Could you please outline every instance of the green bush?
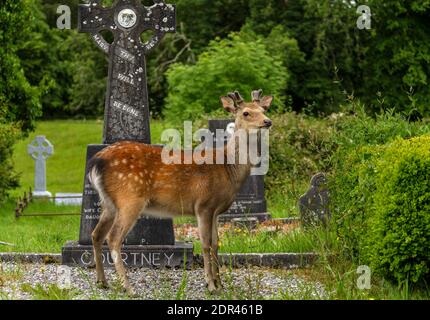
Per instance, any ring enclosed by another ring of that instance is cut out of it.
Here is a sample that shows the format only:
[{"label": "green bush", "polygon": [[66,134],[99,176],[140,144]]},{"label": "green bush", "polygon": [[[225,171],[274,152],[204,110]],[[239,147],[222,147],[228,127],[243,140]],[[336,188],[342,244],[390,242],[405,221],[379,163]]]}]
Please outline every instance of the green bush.
[{"label": "green bush", "polygon": [[[307,188],[310,177],[320,171],[330,173],[340,171],[350,171],[349,165],[351,160],[346,160],[350,155],[355,153],[355,149],[363,146],[384,144],[399,136],[406,138],[416,136],[430,132],[430,127],[421,122],[409,122],[401,115],[390,112],[386,112],[372,117],[365,112],[364,106],[357,101],[353,101],[342,107],[342,112],[323,118],[316,118],[300,114],[293,113],[275,114],[271,117],[274,122],[274,126],[270,134],[272,143],[270,145],[270,168],[265,180],[268,197],[273,194],[281,195],[285,198],[290,196],[297,197]],[[348,175],[343,174],[346,180]]]},{"label": "green bush", "polygon": [[257,38],[250,40],[247,35],[233,33],[227,39],[212,41],[207,50],[199,56],[198,62],[194,65],[175,64],[169,70],[167,75],[169,87],[169,93],[167,99],[165,114],[169,120],[193,120],[204,114],[220,108],[219,96],[233,90],[239,90],[247,100],[251,91],[259,88],[263,89],[265,93],[275,95],[274,109],[282,107],[283,103],[282,91],[285,87],[288,76],[286,68],[274,57],[268,52],[262,40]]},{"label": "green bush", "polygon": [[376,191],[373,197],[375,213],[370,218],[370,229],[371,235],[367,240],[369,259],[372,265],[384,275],[401,283],[407,280],[413,283],[421,282],[430,280],[430,136],[422,136],[407,140],[398,140],[389,145],[384,151],[376,166]]},{"label": "green bush", "polygon": [[12,157],[13,149],[13,145],[17,140],[19,131],[11,125],[2,123],[0,117],[0,202],[6,197],[7,191],[18,186],[18,178],[13,169]]},{"label": "green bush", "polygon": [[398,138],[385,145],[371,145],[352,148],[347,152],[343,151],[335,169],[331,189],[334,222],[339,238],[347,254],[357,262],[371,265],[374,270],[387,278],[401,283],[407,280],[412,283],[420,283],[429,279],[430,251],[430,217],[428,213],[430,208],[430,136],[426,135],[405,140]]},{"label": "green bush", "polygon": [[268,195],[275,194],[282,194],[285,198],[290,191],[297,196],[308,183],[311,176],[320,171],[325,171],[329,169],[328,167],[331,155],[336,147],[333,143],[333,137],[334,132],[329,119],[318,119],[295,113],[286,113],[273,115],[274,126],[270,133],[270,167],[265,182]]}]

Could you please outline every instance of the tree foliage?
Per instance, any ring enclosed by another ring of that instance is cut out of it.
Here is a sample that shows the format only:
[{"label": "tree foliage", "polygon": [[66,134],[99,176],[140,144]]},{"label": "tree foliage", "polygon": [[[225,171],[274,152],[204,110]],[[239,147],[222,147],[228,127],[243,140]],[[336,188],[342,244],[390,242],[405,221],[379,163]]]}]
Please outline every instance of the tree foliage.
[{"label": "tree foliage", "polygon": [[169,94],[166,105],[166,114],[169,118],[178,120],[195,119],[199,117],[204,113],[208,113],[220,108],[219,96],[237,89],[244,95],[248,95],[253,90],[261,88],[267,93],[277,96],[277,106],[283,106],[282,91],[285,87],[288,77],[288,73],[279,60],[268,52],[262,40],[257,38],[250,39],[246,36],[233,33],[226,39],[213,41],[209,44],[208,49],[199,56],[198,62],[194,65],[175,64],[168,72]]},{"label": "tree foliage", "polygon": [[[166,75],[169,66],[177,64],[192,66],[197,62],[196,57],[209,50],[210,44],[214,39],[226,39],[231,32],[255,34],[263,39],[265,50],[275,55],[289,71],[289,78],[281,92],[287,104],[297,111],[305,110],[314,114],[325,114],[337,111],[346,96],[355,96],[367,104],[369,112],[377,112],[381,109],[395,108],[408,114],[415,112],[427,117],[430,113],[427,102],[430,88],[428,81],[430,53],[429,28],[429,1],[414,1],[400,0],[382,1],[370,0],[365,3],[371,8],[371,30],[358,30],[356,23],[358,17],[356,1],[332,0],[180,0],[173,1],[177,7],[178,33],[168,34],[162,42],[147,58],[150,107],[153,114],[158,115],[162,114],[169,91]],[[58,2],[53,0],[25,0],[20,6],[31,7],[33,25],[38,25],[33,34],[19,53],[19,63],[27,74],[30,86],[46,91],[41,100],[45,117],[72,116],[100,116],[103,112],[107,70],[107,56],[94,45],[87,34],[78,34],[76,30],[78,0],[66,0],[62,2],[72,9],[72,30],[56,30]],[[20,33],[11,31],[4,36],[14,39]],[[108,6],[112,5],[112,0],[104,0],[103,5]],[[145,0],[144,5],[151,5],[153,1]],[[112,38],[107,31],[104,35],[107,39]]]}]

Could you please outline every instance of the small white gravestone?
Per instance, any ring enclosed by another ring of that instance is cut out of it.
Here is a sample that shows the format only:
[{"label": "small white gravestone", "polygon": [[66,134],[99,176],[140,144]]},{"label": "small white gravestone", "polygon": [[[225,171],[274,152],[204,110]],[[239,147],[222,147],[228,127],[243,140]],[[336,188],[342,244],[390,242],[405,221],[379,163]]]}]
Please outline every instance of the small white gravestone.
[{"label": "small white gravestone", "polygon": [[55,204],[58,205],[73,205],[80,206],[82,203],[82,193],[56,193],[55,196]]},{"label": "small white gravestone", "polygon": [[35,174],[34,181],[35,185],[33,193],[33,197],[50,197],[52,196],[50,192],[46,190],[46,159],[54,153],[54,148],[52,144],[43,136],[37,136],[32,143],[28,145],[27,151],[30,156],[35,160]]}]

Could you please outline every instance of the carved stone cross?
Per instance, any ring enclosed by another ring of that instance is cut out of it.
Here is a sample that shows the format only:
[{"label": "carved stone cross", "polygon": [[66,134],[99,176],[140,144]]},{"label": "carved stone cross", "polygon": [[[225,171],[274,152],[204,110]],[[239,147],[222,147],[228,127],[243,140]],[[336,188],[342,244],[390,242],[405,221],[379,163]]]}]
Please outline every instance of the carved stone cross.
[{"label": "carved stone cross", "polygon": [[28,145],[27,150],[28,154],[35,160],[35,178],[34,176],[35,188],[32,196],[39,197],[48,197],[52,195],[46,189],[46,162],[47,158],[53,154],[54,150],[53,145],[43,136],[37,136],[32,143]]},{"label": "carved stone cross", "polygon": [[[176,31],[175,5],[166,4],[161,0],[154,0],[154,5],[150,7],[143,6],[140,0],[116,0],[111,8],[102,7],[100,0],[93,0],[88,4],[79,6],[79,22],[78,27],[80,32],[89,32],[97,45],[109,56],[109,71],[107,91],[105,106],[105,116],[103,136],[103,143],[108,144],[123,140],[129,140],[150,143],[149,114],[145,55],[159,43],[166,33]],[[112,31],[114,38],[113,43],[109,44],[99,33],[104,30]],[[148,30],[153,31],[153,36],[143,44],[140,35]]]}]

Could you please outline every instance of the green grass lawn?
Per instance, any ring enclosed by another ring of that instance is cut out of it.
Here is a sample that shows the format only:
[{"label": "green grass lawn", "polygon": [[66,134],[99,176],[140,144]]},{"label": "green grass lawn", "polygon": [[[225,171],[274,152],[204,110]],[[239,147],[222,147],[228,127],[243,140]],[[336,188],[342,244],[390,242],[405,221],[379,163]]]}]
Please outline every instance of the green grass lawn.
[{"label": "green grass lawn", "polygon": [[[27,145],[38,135],[44,135],[54,146],[54,153],[47,161],[47,189],[53,194],[60,192],[82,192],[86,152],[86,145],[101,143],[103,122],[95,120],[57,120],[39,122],[35,132],[31,133],[29,137],[16,144],[14,152],[15,170],[20,173],[20,181],[21,187],[11,192],[11,199],[0,206],[0,241],[14,243],[15,247],[0,245],[0,251],[39,252],[60,252],[62,246],[66,240],[76,240],[79,236],[80,216],[36,217],[23,217],[16,219],[14,215],[15,199],[30,187],[34,185],[34,162],[27,153]],[[307,251],[311,247],[307,239],[298,239],[296,235],[290,239],[277,235],[270,237],[263,235],[247,238],[243,236],[225,238],[222,251],[227,252],[270,252],[297,249],[297,251]],[[269,201],[269,210],[274,217],[290,215],[294,210],[295,200],[271,197],[276,200]],[[57,207],[52,205],[35,203],[30,206],[24,213],[45,212],[63,213],[68,212],[80,212],[80,207]],[[151,121],[152,143],[160,143],[161,131],[170,126],[167,122]],[[192,217],[185,219],[176,219],[174,223],[182,223],[194,221]],[[200,246],[196,241],[196,248],[198,253]]]}]

